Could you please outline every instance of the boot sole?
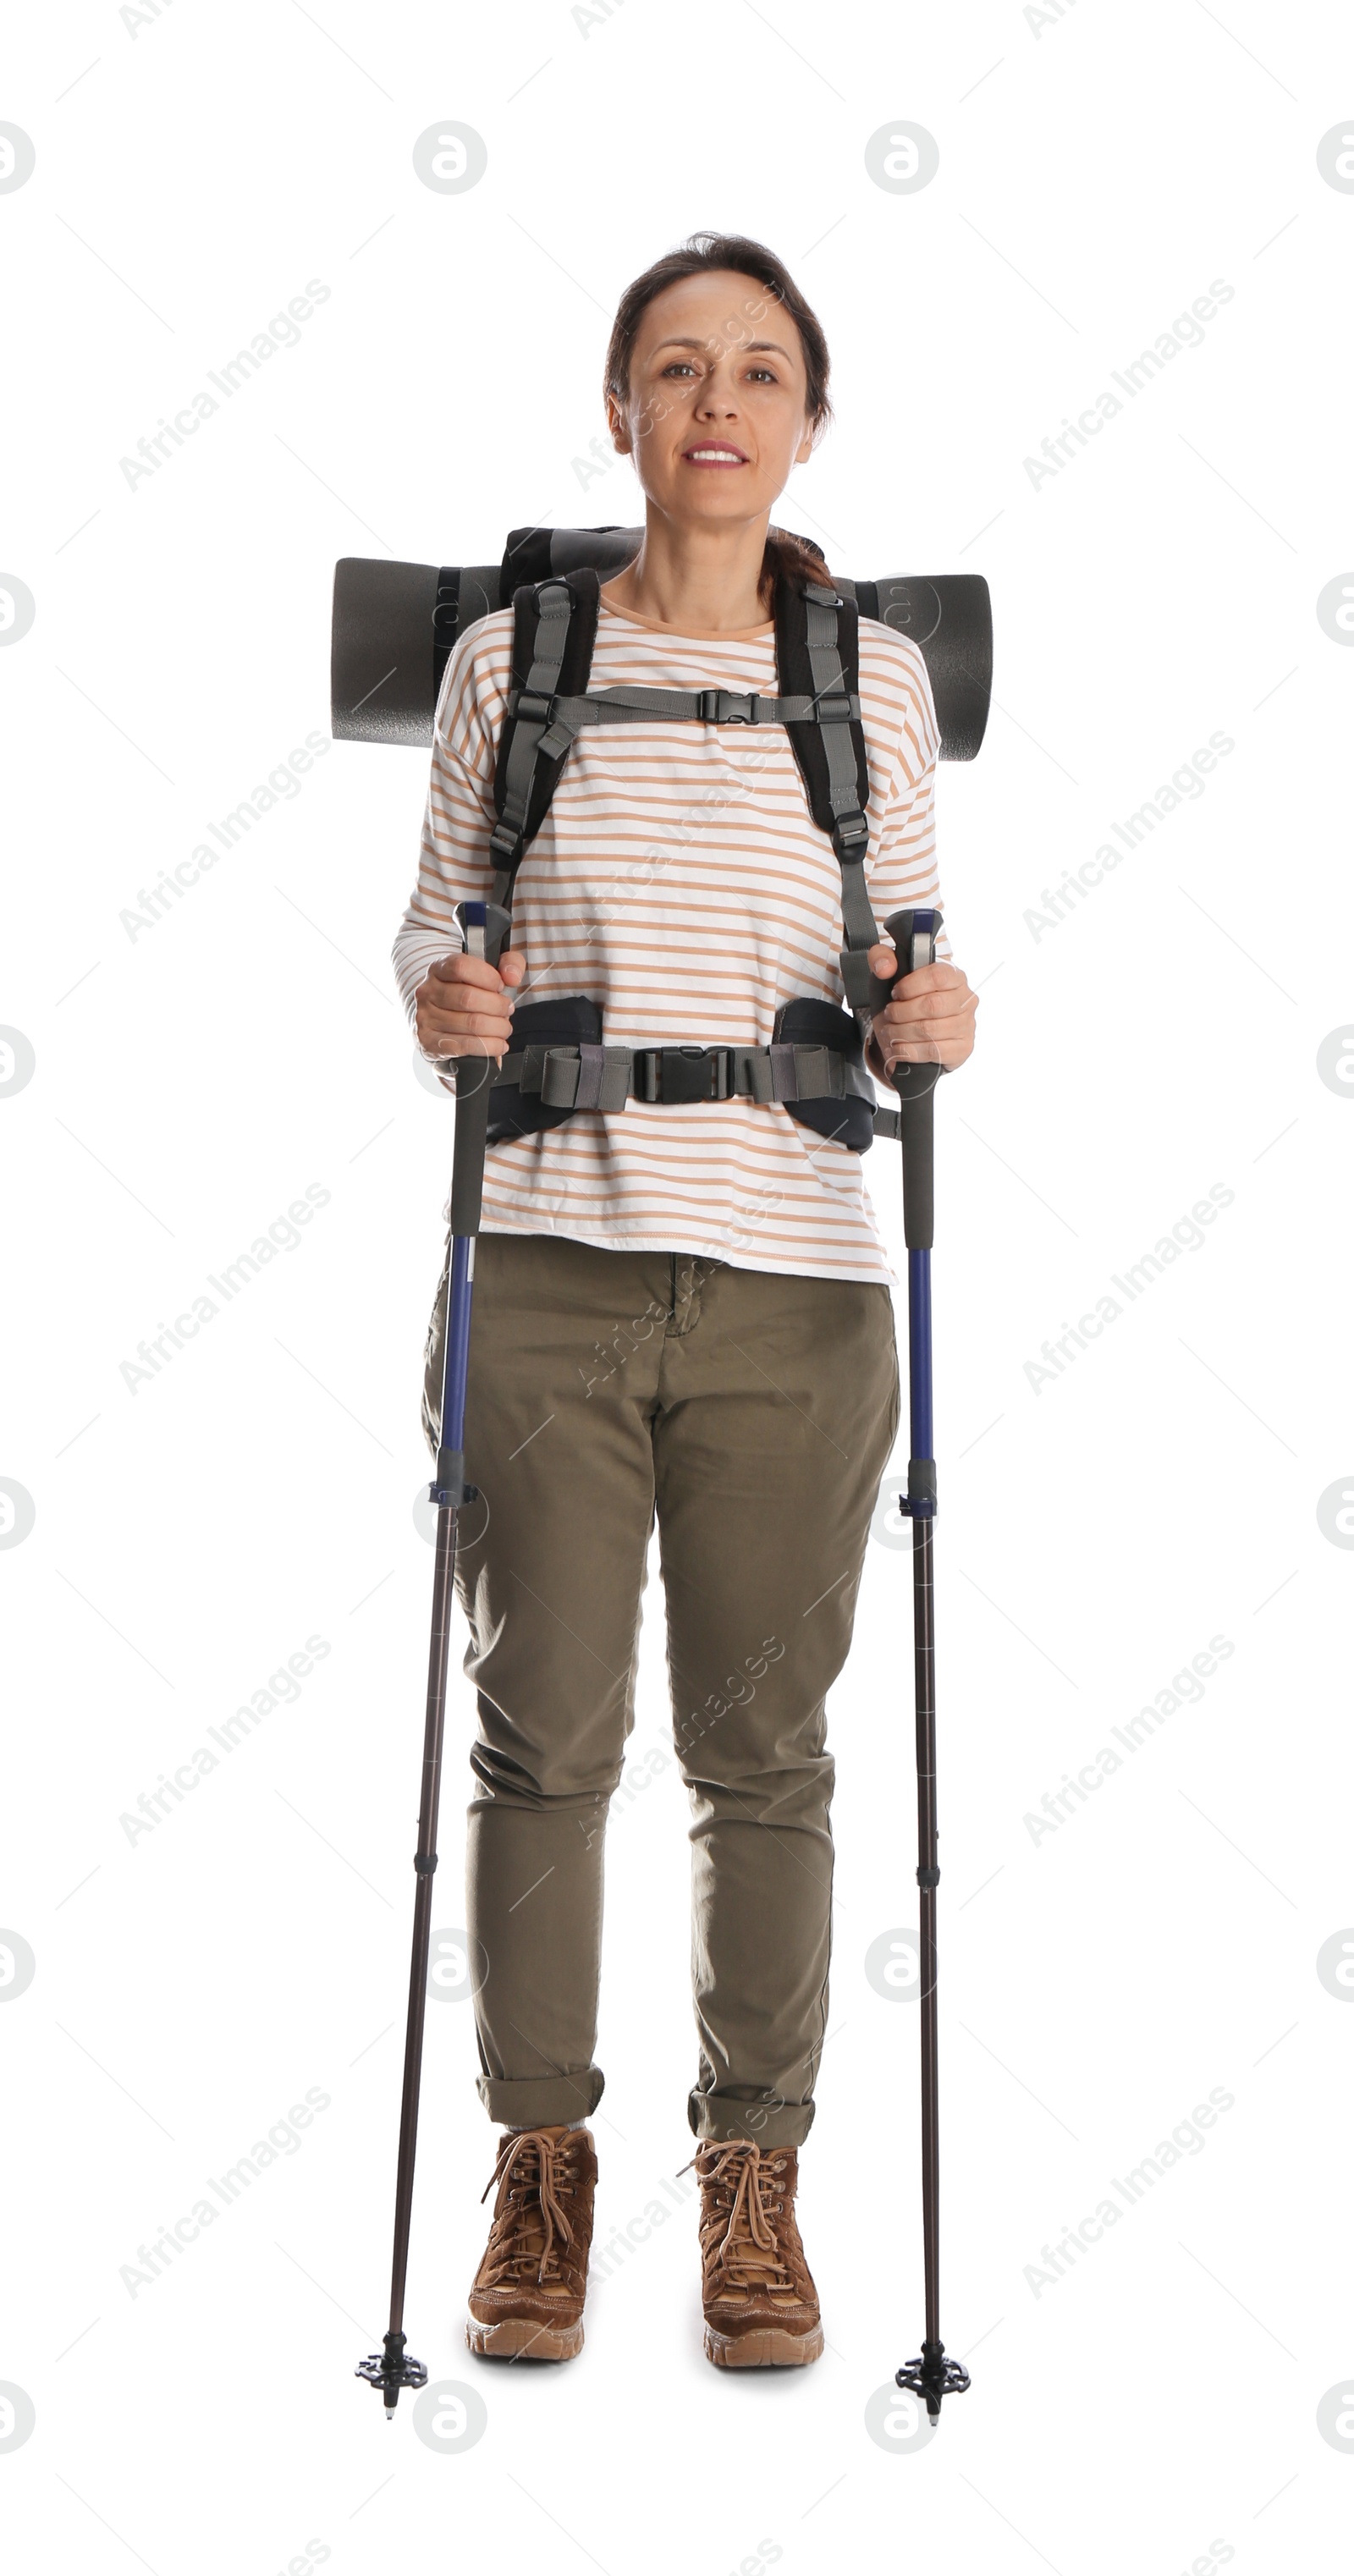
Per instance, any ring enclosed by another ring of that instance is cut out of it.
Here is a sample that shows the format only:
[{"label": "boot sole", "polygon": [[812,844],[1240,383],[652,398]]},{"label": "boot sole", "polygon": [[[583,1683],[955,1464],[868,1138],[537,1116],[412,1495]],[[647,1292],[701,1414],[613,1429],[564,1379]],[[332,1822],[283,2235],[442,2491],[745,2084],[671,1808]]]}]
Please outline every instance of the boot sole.
[{"label": "boot sole", "polygon": [[725,2335],[707,2322],[704,2331],[704,2356],[719,2368],[803,2366],[819,2359],[824,2351],[824,2335],[821,2325],[800,2336],[780,2328],[755,2329],[739,2335]]},{"label": "boot sole", "polygon": [[507,2317],[490,2324],[471,2318],[466,2321],[466,2340],[470,2351],[480,2357],[524,2358],[544,2362],[560,2362],[576,2357],[583,2347],[584,2333],[582,2321],[564,2329],[553,2329],[523,2318]]}]

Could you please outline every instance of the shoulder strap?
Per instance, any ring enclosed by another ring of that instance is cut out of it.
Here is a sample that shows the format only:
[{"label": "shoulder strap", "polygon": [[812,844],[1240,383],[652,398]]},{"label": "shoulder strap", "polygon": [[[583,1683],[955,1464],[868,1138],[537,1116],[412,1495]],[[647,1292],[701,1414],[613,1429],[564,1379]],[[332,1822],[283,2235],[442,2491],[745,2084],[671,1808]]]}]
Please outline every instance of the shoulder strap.
[{"label": "shoulder strap", "polygon": [[841,867],[844,944],[840,961],[847,1001],[854,1007],[866,1008],[877,1002],[866,954],[879,935],[865,886],[864,864],[868,843],[868,768],[862,723],[851,711],[859,686],[858,612],[855,602],[835,587],[780,576],[776,587],[775,616],[778,686],[785,695],[809,693],[817,711],[805,721],[792,721],[786,728],[804,784],[813,820],[829,835]]},{"label": "shoulder strap", "polygon": [[497,818],[490,845],[496,869],[492,901],[509,909],[515,871],[546,816],[574,734],[552,721],[552,702],[558,694],[586,692],[598,622],[600,585],[596,571],[582,569],[520,588],[515,592],[511,695],[497,750],[494,793]]}]

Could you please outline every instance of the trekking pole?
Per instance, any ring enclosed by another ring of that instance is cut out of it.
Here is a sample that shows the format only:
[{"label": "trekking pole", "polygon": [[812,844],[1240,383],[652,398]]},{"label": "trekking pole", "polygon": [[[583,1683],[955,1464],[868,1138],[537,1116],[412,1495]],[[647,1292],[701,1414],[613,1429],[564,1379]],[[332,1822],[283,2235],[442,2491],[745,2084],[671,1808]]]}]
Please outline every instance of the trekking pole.
[{"label": "trekking pole", "polygon": [[[936,1890],[940,1874],[937,1861],[935,1685],[932,1530],[936,1509],[936,1475],[932,1419],[931,1254],[933,1239],[934,1094],[942,1069],[938,1064],[897,1063],[891,1077],[900,1102],[905,1241],[908,1255],[910,1445],[907,1492],[898,1505],[913,1523],[913,1614],[918,1808],[922,2169],[925,2329],[920,2355],[896,2370],[896,2384],[924,2398],[931,2424],[939,2421],[942,2397],[967,2391],[971,2377],[962,2363],[946,2356],[939,2322],[939,2145]],[[903,975],[933,962],[942,915],[936,910],[898,911],[884,925]]]},{"label": "trekking pole", "polygon": [[[465,1484],[463,1438],[475,1247],[480,1221],[490,1088],[495,1068],[488,1056],[475,1066],[480,1079],[465,1082],[474,1058],[458,1058],[442,1408],[435,1478],[428,1491],[437,1511],[434,1581],[417,1851],[415,1857],[416,1889],[397,2170],[390,2317],[382,2352],[367,2356],[354,2372],[382,2391],[387,2422],[392,2422],[400,2388],[421,2389],[428,2381],[427,2365],[407,2353],[403,2319],[418,2118],[449,1648],[460,1506],[478,1497],[478,1488]],[[496,965],[510,930],[509,915],[493,903],[465,902],[456,907],[467,953]]]}]

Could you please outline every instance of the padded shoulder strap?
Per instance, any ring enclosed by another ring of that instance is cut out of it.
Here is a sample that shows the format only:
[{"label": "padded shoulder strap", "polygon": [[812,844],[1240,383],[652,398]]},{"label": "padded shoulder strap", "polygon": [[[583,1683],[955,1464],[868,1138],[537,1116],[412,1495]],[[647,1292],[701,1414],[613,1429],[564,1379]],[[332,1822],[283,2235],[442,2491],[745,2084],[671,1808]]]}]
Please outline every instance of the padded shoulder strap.
[{"label": "padded shoulder strap", "polygon": [[818,702],[818,717],[787,727],[815,823],[830,835],[839,855],[867,839],[865,811],[869,783],[862,724],[849,718],[848,702],[859,686],[858,613],[854,602],[836,589],[781,577],[777,584],[775,613],[778,684],[783,695],[810,694]]},{"label": "padded shoulder strap", "polygon": [[841,965],[848,1002],[855,1008],[875,1007],[877,998],[865,955],[879,935],[865,887],[864,863],[868,846],[868,766],[862,723],[849,712],[859,686],[859,620],[856,602],[834,587],[781,577],[777,582],[775,613],[778,684],[783,694],[811,693],[817,713],[809,720],[786,725],[815,823],[829,835],[841,866],[844,943]]},{"label": "padded shoulder strap", "polygon": [[598,621],[600,584],[596,571],[584,569],[519,588],[513,596],[514,630],[510,708],[498,742],[494,788],[497,819],[490,844],[497,871],[492,900],[508,908],[516,869],[547,813],[574,736],[552,723],[552,702],[557,695],[580,695],[587,690]]}]

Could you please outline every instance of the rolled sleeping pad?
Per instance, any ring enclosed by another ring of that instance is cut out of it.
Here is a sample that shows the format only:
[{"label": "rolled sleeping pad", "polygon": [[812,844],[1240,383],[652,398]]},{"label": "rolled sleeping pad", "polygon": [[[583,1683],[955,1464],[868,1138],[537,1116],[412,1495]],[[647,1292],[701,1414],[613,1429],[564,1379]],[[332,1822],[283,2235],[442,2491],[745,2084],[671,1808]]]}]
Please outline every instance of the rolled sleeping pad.
[{"label": "rolled sleeping pad", "polygon": [[[366,558],[341,558],[335,568],[331,664],[332,731],[335,739],[428,746],[445,663],[456,639],[481,618],[509,604],[518,586],[589,566],[608,581],[633,559],[642,539],[642,528],[524,529],[511,531],[499,565],[439,567]],[[940,756],[947,760],[971,760],[980,748],[989,712],[992,672],[992,620],[988,583],[971,574],[833,580],[858,603],[860,612],[912,637],[927,664],[941,737]]]}]

